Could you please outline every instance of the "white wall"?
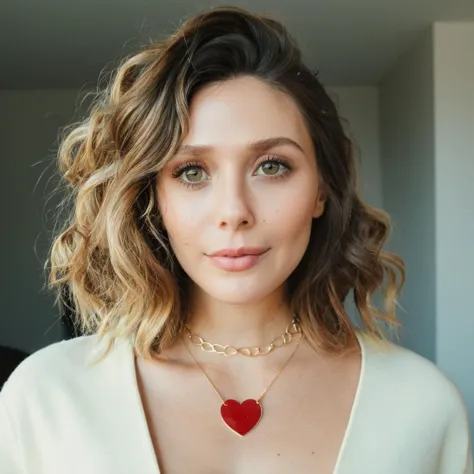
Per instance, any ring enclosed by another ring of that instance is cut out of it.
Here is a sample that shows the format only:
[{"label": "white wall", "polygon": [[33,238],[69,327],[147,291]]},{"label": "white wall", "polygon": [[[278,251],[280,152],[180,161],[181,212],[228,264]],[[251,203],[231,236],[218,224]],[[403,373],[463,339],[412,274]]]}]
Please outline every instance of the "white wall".
[{"label": "white wall", "polygon": [[408,312],[400,318],[404,325],[403,344],[434,361],[459,388],[465,401],[474,427],[474,308],[472,304],[472,290],[474,282],[474,41],[474,23],[436,23],[397,64],[385,79],[381,87],[381,141],[384,196],[384,205],[393,217],[396,227],[392,248],[404,257],[407,264],[408,278],[402,301]]},{"label": "white wall", "polygon": [[432,33],[430,28],[419,40],[399,61],[389,73],[380,86],[382,172],[384,206],[391,216],[393,224],[393,234],[388,247],[403,257],[406,265],[407,281],[400,301],[405,311],[397,311],[403,326],[401,333],[403,345],[434,361],[436,357],[436,340],[435,237],[434,176],[433,82]]},{"label": "white wall", "polygon": [[331,96],[338,106],[339,111],[343,119],[347,120],[346,131],[354,140],[360,164],[359,169],[360,180],[359,185],[363,199],[373,206],[379,208],[383,208],[383,201],[379,131],[379,92],[377,87],[328,87],[327,89]]},{"label": "white wall", "polygon": [[[53,224],[44,213],[46,199],[54,186],[54,181],[48,182],[55,164],[51,163],[59,127],[68,122],[73,115],[77,91],[0,91],[0,139],[1,143],[0,208],[2,227],[0,235],[0,260],[2,264],[0,291],[2,310],[0,317],[0,344],[10,345],[28,351],[33,351],[59,339],[61,334],[57,310],[52,307],[53,297],[42,291],[44,283],[42,270],[45,250],[49,244],[49,234]],[[48,204],[48,209],[54,209],[55,198]]]},{"label": "white wall", "polygon": [[436,209],[436,227],[437,247],[436,256],[437,352],[437,364],[456,381],[466,399],[471,416],[471,425],[474,431],[474,309],[472,296],[474,284],[474,23],[438,23],[434,28],[435,123]]}]

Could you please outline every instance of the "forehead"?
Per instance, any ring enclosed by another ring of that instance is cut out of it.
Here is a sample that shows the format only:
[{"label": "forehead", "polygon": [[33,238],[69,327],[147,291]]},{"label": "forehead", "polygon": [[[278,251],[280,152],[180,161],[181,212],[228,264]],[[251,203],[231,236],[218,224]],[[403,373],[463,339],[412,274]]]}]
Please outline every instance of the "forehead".
[{"label": "forehead", "polygon": [[290,96],[253,77],[242,77],[206,86],[196,93],[191,103],[190,112],[189,132],[182,143],[196,145],[210,145],[217,148],[239,148],[248,143],[276,136],[288,137],[301,145],[305,152],[311,153],[312,145],[303,117],[296,104]]}]

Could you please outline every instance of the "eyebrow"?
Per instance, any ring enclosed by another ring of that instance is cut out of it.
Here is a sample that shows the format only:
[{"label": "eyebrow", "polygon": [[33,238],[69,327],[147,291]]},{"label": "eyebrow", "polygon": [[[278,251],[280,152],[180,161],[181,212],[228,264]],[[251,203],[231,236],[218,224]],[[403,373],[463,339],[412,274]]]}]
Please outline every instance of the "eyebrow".
[{"label": "eyebrow", "polygon": [[[302,147],[295,141],[287,137],[279,136],[281,137],[273,137],[252,142],[247,145],[247,148],[252,151],[262,153],[278,146],[288,145],[296,148],[301,152],[305,153]],[[211,152],[214,147],[207,145],[182,145],[178,150],[178,154],[186,154],[195,156]]]}]

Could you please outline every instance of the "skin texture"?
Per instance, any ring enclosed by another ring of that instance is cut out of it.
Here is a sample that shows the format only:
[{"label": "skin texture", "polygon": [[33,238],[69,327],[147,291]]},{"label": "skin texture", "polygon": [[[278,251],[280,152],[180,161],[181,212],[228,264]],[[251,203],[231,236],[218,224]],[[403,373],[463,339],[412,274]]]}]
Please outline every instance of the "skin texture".
[{"label": "skin texture", "polygon": [[[187,324],[207,341],[236,347],[267,344],[282,333],[292,317],[284,297],[284,283],[301,259],[308,245],[312,220],[322,216],[325,204],[323,186],[319,179],[313,147],[300,112],[291,98],[254,78],[244,77],[206,87],[195,96],[191,105],[189,132],[183,143],[187,147],[166,165],[158,181],[158,203],[177,259],[192,281],[189,293],[191,314]],[[359,351],[343,357],[329,359],[313,351],[303,340],[286,368],[262,399],[263,416],[257,427],[242,439],[225,427],[220,416],[221,399],[190,356],[190,350],[208,375],[222,398],[241,401],[259,396],[278,374],[295,347],[296,337],[290,344],[257,358],[231,357],[202,352],[183,338],[150,361],[136,357],[137,381],[150,432],[141,434],[145,443],[150,437],[162,474],[190,472],[197,474],[318,472],[324,474],[333,472],[348,422],[360,376],[361,360]],[[224,271],[212,264],[207,255],[223,248],[237,248],[242,246],[261,247],[267,251],[251,269],[237,272]],[[285,144],[252,151],[248,143],[275,137],[286,137],[298,145]],[[209,146],[203,153],[190,152],[189,146]],[[283,164],[267,160],[282,160]]]}]

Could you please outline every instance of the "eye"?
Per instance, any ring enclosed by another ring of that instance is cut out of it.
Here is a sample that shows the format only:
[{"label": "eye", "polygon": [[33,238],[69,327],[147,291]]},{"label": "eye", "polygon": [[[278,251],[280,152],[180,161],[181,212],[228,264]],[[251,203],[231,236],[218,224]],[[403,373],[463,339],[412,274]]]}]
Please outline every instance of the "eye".
[{"label": "eye", "polygon": [[259,167],[259,169],[261,169],[263,174],[268,175],[276,175],[280,171],[281,165],[280,163],[270,162],[266,162]]},{"label": "eye", "polygon": [[197,185],[206,180],[210,178],[200,163],[185,163],[172,172],[172,177],[176,179],[181,183],[187,186],[193,186]]},{"label": "eye", "polygon": [[183,171],[180,175],[181,178],[185,181],[191,183],[198,183],[206,179],[208,179],[208,177],[206,173],[203,169],[199,167],[193,166],[194,167],[189,167]]},{"label": "eye", "polygon": [[291,168],[288,163],[278,158],[268,158],[259,165],[256,174],[261,176],[276,177],[287,173]]}]

